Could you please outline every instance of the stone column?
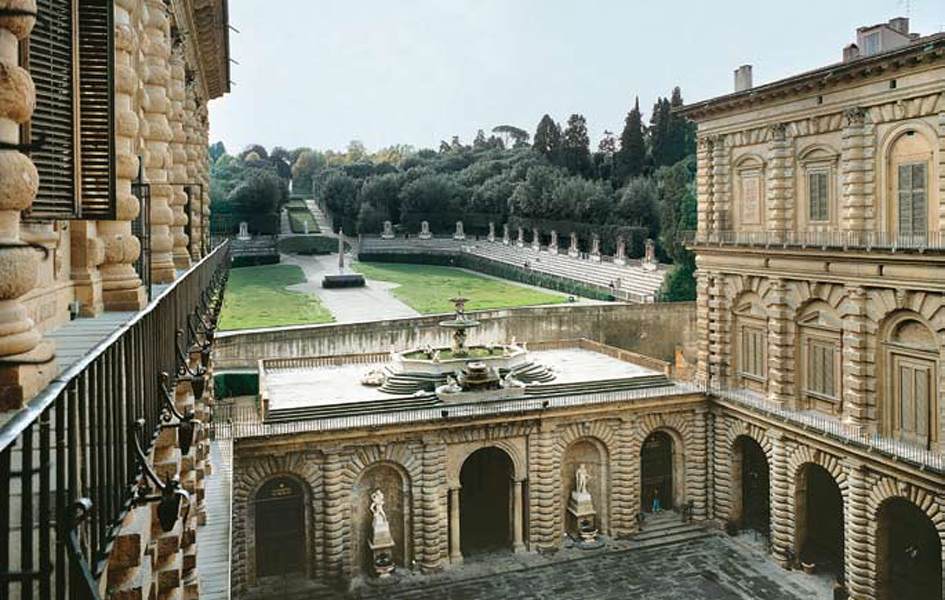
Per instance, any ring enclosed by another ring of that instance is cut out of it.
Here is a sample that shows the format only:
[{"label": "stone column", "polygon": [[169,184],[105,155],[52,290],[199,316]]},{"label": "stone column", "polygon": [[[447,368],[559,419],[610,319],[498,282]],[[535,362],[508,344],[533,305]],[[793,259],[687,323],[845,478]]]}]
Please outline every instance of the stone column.
[{"label": "stone column", "polygon": [[785,282],[780,279],[772,279],[770,289],[768,309],[768,372],[767,381],[768,399],[779,407],[793,406],[794,397],[793,377],[794,363],[794,327],[792,310],[787,303],[788,290]]},{"label": "stone column", "polygon": [[773,458],[770,464],[771,537],[772,553],[775,560],[783,566],[788,566],[789,552],[794,554],[794,523],[792,506],[793,502],[789,497],[790,491],[790,483],[788,479],[788,459],[790,455],[790,450],[782,432],[771,431],[770,435],[773,448]]},{"label": "stone column", "polygon": [[635,517],[640,511],[639,447],[634,440],[635,418],[626,417],[627,420],[622,420],[614,432],[614,443],[617,450],[613,456],[613,465],[611,471],[611,527],[613,536],[626,535],[636,532],[639,527]]},{"label": "stone column", "polygon": [[201,200],[201,220],[203,224],[202,232],[205,240],[205,248],[200,255],[209,252],[211,241],[210,237],[211,229],[211,211],[209,198],[210,182],[210,167],[207,149],[209,145],[209,133],[208,110],[205,100],[200,100],[198,104],[197,113],[198,124],[200,177],[199,181],[203,183],[203,192]]},{"label": "stone column", "polygon": [[715,230],[714,213],[714,199],[712,195],[713,185],[713,167],[712,163],[713,151],[713,142],[712,137],[703,135],[698,138],[696,155],[697,165],[696,187],[697,193],[697,225],[699,233],[707,233]]},{"label": "stone column", "polygon": [[867,123],[867,112],[860,108],[851,108],[844,111],[844,127],[842,131],[841,166],[842,188],[842,199],[840,207],[840,223],[842,229],[856,231],[873,230],[877,227],[876,208],[872,202],[875,192],[875,175],[873,166],[875,151],[875,137],[872,124]]},{"label": "stone column", "polygon": [[868,511],[868,503],[870,491],[869,475],[865,464],[855,459],[846,459],[848,492],[845,505],[846,509],[844,516],[844,570],[846,587],[853,600],[874,600],[876,593],[873,575],[876,569],[875,558],[876,548],[871,548],[869,536],[871,521]]},{"label": "stone column", "polygon": [[140,81],[134,65],[139,48],[138,32],[131,22],[135,13],[141,9],[140,0],[119,0],[115,6],[115,52],[116,174],[116,221],[98,221],[98,232],[104,246],[104,260],[99,269],[102,277],[102,293],[105,310],[133,311],[142,309],[147,302],[147,293],[133,265],[141,253],[140,241],[132,234],[131,222],[139,216],[140,202],[131,192],[132,181],[138,175],[139,161],[136,150],[139,125],[135,99]]},{"label": "stone column", "polygon": [[440,569],[447,558],[447,544],[448,526],[446,505],[446,481],[443,467],[446,463],[446,446],[442,442],[428,441],[424,443],[422,465],[422,478],[420,484],[420,501],[422,512],[418,521],[421,532],[420,537],[423,545],[420,551],[420,565],[423,572],[432,572]]},{"label": "stone column", "polygon": [[184,129],[185,74],[182,40],[174,40],[170,63],[170,78],[168,93],[170,101],[169,124],[172,134],[172,139],[170,144],[171,166],[169,170],[169,179],[173,185],[170,205],[173,215],[171,226],[171,233],[173,240],[173,259],[176,268],[182,270],[190,267],[189,239],[185,232],[188,219],[186,208],[188,197],[183,184],[190,184],[187,167],[186,136]]},{"label": "stone column", "polygon": [[524,552],[525,548],[523,540],[523,515],[524,509],[523,484],[523,480],[513,480],[513,516],[512,520],[513,538],[513,551],[517,553]]},{"label": "stone column", "polygon": [[168,98],[170,71],[168,64],[171,52],[169,37],[169,24],[165,6],[161,0],[145,0],[144,31],[147,41],[144,47],[144,80],[145,86],[143,104],[147,126],[145,134],[146,155],[145,175],[151,186],[151,205],[150,209],[151,229],[151,270],[153,283],[167,283],[173,281],[176,275],[172,252],[173,242],[171,227],[174,217],[170,205],[173,195],[173,188],[169,184],[168,168],[172,163],[169,144],[173,137],[168,120],[170,105]]},{"label": "stone column", "polygon": [[[197,107],[195,86],[191,84],[186,87],[186,97],[184,107],[184,117],[183,121],[186,141],[185,146],[187,159],[186,163],[187,181],[197,184],[202,183],[201,178],[200,149],[201,143],[199,138],[196,111]],[[188,241],[188,249],[191,259],[195,261],[200,259],[200,241],[202,240],[204,220],[202,215],[203,203],[201,188],[194,186],[191,193],[190,230],[190,237]]]},{"label": "stone column", "polygon": [[75,299],[79,305],[79,315],[83,317],[94,317],[102,313],[104,309],[102,279],[99,267],[104,260],[104,244],[98,233],[101,229],[100,222],[84,220],[73,220],[69,226],[70,248],[70,278],[73,284]]},{"label": "stone column", "polygon": [[725,231],[732,228],[732,222],[731,189],[730,156],[726,146],[726,138],[720,135],[713,138],[711,147],[712,151],[711,162],[712,166],[711,189],[712,204],[711,223],[714,227],[714,231]]},{"label": "stone column", "polygon": [[692,517],[696,520],[705,520],[708,516],[708,495],[707,466],[712,449],[707,443],[707,437],[708,410],[704,405],[696,409],[692,417],[692,446],[690,455],[686,457],[687,466],[686,471],[686,485],[687,499],[692,502]]},{"label": "stone column", "polygon": [[843,315],[843,352],[842,369],[844,416],[845,422],[858,432],[874,418],[870,401],[873,396],[872,372],[875,368],[875,359],[868,347],[869,330],[871,325],[867,309],[868,296],[864,287],[847,287],[846,294],[845,311]]},{"label": "stone column", "polygon": [[451,564],[456,565],[462,564],[463,560],[461,549],[460,524],[460,494],[461,488],[457,487],[449,489],[450,535],[450,560]]},{"label": "stone column", "polygon": [[538,432],[528,437],[528,454],[530,458],[528,466],[530,486],[529,537],[530,548],[540,552],[559,548],[561,532],[559,499],[560,491],[560,465],[556,465],[554,448],[555,444],[552,424],[542,421]]},{"label": "stone column", "polygon": [[706,385],[710,384],[710,341],[709,337],[710,327],[710,310],[711,300],[709,291],[711,278],[709,274],[703,270],[699,269],[695,273],[697,294],[696,303],[697,343],[697,359],[695,380],[697,384]]},{"label": "stone column", "polygon": [[788,229],[791,229],[794,222],[794,175],[793,142],[787,134],[787,127],[784,123],[773,125],[769,128],[767,188],[766,215],[768,231],[773,231],[777,235],[785,235]]},{"label": "stone column", "polygon": [[[21,212],[32,205],[38,190],[38,174],[30,158],[15,149],[0,149],[0,410],[16,409],[41,390],[54,374],[53,345],[41,339],[41,335],[19,299],[36,286],[37,273],[42,255],[35,249],[20,245]],[[0,17],[0,143],[20,144],[19,127],[31,118],[35,104],[35,89],[29,73],[18,65],[19,41],[27,39],[35,24],[35,18],[28,16]],[[36,11],[35,0],[0,0],[0,8]]]}]

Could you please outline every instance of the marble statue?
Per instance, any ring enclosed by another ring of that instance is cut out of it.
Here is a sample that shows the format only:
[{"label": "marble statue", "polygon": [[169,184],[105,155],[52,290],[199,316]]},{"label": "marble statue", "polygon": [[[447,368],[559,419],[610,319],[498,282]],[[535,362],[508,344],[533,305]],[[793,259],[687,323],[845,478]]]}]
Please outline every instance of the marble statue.
[{"label": "marble statue", "polygon": [[509,246],[510,240],[510,228],[508,223],[503,224],[503,238],[502,243]]},{"label": "marble statue", "polygon": [[242,240],[246,240],[251,239],[251,237],[248,231],[248,223],[244,221],[245,222],[240,222],[239,227],[238,239]]},{"label": "marble statue", "polygon": [[381,237],[384,239],[394,239],[394,234],[393,229],[391,221],[387,220],[383,222],[383,232]]},{"label": "marble statue", "polygon": [[575,473],[576,487],[577,493],[581,495],[588,494],[587,485],[588,485],[589,473],[584,463],[581,463]]},{"label": "marble statue", "polygon": [[465,240],[466,238],[464,231],[463,221],[456,221],[456,229],[453,237],[457,240]]},{"label": "marble statue", "polygon": [[490,221],[489,224],[488,238],[487,238],[489,242],[494,242],[495,240],[495,226],[494,222]]},{"label": "marble statue", "polygon": [[419,239],[429,239],[433,236],[430,231],[428,221],[425,220],[421,222],[421,229],[419,235]]},{"label": "marble statue", "polygon": [[385,502],[384,493],[378,489],[371,494],[371,499],[370,510],[373,516],[373,526],[376,530],[379,528],[388,528],[388,522],[384,506]]}]

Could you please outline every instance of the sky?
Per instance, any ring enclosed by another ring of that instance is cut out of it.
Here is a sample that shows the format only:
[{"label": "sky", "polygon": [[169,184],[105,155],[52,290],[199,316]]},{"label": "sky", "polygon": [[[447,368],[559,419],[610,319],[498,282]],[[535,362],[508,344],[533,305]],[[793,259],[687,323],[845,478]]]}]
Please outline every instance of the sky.
[{"label": "sky", "polygon": [[434,148],[455,134],[468,144],[480,127],[488,133],[495,125],[510,124],[532,132],[545,112],[563,124],[572,112],[585,115],[594,146],[606,129],[618,134],[636,95],[646,118],[657,96],[667,96],[678,84],[687,103],[732,92],[734,68],[742,64],[753,64],[755,86],[840,60],[842,47],[855,39],[855,27],[883,22],[895,16],[911,16],[911,30],[927,35],[945,29],[945,0],[647,0],[229,0],[230,24],[240,31],[230,33],[232,91],[210,104],[211,141],[222,140],[232,154],[249,144],[343,150],[350,140],[361,140],[371,151],[395,144]]}]

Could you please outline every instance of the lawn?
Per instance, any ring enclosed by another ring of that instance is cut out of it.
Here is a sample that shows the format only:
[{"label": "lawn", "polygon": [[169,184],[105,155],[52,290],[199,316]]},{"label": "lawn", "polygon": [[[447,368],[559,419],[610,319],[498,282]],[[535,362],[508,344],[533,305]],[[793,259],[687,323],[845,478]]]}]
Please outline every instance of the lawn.
[{"label": "lawn", "polygon": [[469,299],[467,310],[473,310],[561,303],[567,300],[565,295],[549,293],[482,276],[452,267],[395,263],[355,263],[352,268],[364,274],[366,278],[401,284],[392,290],[393,295],[420,313],[426,314],[451,312],[455,309],[449,299],[459,294]]},{"label": "lawn", "polygon": [[303,206],[302,208],[288,208],[288,215],[291,231],[297,234],[305,234],[305,223],[308,223],[308,234],[317,234],[320,230],[314,217],[310,211]]},{"label": "lawn", "polygon": [[313,295],[287,290],[287,286],[306,282],[302,268],[294,265],[265,265],[252,267],[236,268],[231,270],[225,294],[220,326],[220,330],[230,330],[290,325],[324,323],[334,321],[332,315]]}]

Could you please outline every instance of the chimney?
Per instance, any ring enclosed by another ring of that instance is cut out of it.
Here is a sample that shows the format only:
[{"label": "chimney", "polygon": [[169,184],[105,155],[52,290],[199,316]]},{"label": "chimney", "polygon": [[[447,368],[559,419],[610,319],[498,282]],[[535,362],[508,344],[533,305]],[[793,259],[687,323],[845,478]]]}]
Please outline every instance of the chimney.
[{"label": "chimney", "polygon": [[904,35],[909,35],[909,18],[905,17],[898,17],[888,20],[888,26],[892,29]]},{"label": "chimney", "polygon": [[735,93],[748,90],[752,88],[752,65],[748,64],[749,65],[743,65],[734,71],[734,75]]},{"label": "chimney", "polygon": [[855,60],[860,57],[859,49],[857,45],[852,43],[843,48],[842,62],[846,63]]}]

